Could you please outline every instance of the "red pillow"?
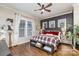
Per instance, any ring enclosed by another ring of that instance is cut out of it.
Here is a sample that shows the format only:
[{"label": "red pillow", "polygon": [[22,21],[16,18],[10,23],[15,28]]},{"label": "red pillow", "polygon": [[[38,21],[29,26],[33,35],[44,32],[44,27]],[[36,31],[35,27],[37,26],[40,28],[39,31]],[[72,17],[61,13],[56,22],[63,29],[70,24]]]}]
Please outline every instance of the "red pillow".
[{"label": "red pillow", "polygon": [[59,35],[59,32],[44,32],[44,34],[50,34],[55,35]]}]

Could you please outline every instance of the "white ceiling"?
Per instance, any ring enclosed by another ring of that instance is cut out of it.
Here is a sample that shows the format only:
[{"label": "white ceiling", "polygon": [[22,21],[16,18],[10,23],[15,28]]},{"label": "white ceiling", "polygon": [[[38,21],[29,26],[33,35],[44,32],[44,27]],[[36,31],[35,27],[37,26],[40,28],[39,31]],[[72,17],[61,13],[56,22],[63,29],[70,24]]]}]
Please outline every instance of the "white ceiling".
[{"label": "white ceiling", "polygon": [[[39,19],[43,19],[52,17],[62,13],[64,13],[72,11],[72,4],[70,3],[53,3],[53,5],[47,9],[51,9],[51,12],[50,13],[45,11],[43,12],[45,13],[41,14],[40,11],[33,11],[40,8],[36,3],[5,3],[3,4],[16,9],[30,14],[34,16],[34,17],[38,17]],[[48,3],[43,4],[46,6],[47,4]]]}]

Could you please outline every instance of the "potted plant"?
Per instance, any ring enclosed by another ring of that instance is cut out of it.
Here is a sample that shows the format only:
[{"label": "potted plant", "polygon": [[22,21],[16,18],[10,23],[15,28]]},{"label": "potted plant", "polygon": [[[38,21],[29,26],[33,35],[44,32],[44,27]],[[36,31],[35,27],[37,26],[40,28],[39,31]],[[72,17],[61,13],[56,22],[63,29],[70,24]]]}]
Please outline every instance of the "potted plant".
[{"label": "potted plant", "polygon": [[74,36],[76,37],[74,37],[76,41],[76,47],[79,48],[79,26],[77,25],[75,25],[75,30],[74,28],[75,32],[74,34],[76,34]]}]

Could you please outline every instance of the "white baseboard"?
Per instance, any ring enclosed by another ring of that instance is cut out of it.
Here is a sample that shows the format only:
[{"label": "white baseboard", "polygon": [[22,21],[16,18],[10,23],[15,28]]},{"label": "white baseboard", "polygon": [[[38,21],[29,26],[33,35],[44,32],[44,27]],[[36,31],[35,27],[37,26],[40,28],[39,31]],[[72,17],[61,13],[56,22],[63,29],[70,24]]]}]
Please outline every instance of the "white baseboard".
[{"label": "white baseboard", "polygon": [[22,42],[15,44],[11,45],[13,46],[20,45],[21,44],[30,42],[30,40],[27,41],[23,42]]}]

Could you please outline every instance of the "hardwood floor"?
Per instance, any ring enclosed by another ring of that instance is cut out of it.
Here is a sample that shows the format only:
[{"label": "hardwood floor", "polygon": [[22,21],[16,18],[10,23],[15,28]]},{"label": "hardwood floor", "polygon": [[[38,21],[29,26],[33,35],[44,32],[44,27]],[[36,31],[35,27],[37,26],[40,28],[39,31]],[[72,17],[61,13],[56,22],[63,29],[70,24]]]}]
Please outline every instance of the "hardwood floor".
[{"label": "hardwood floor", "polygon": [[[25,44],[18,45],[18,46],[10,48],[12,55],[17,56],[50,56],[50,55],[50,54],[44,51],[42,51],[42,50],[32,46],[31,47],[29,43],[25,43]],[[62,44],[60,46],[59,44],[58,50],[52,54],[51,55],[51,56],[79,56],[79,51],[77,49],[77,51],[72,49],[72,47],[70,45]]]}]

